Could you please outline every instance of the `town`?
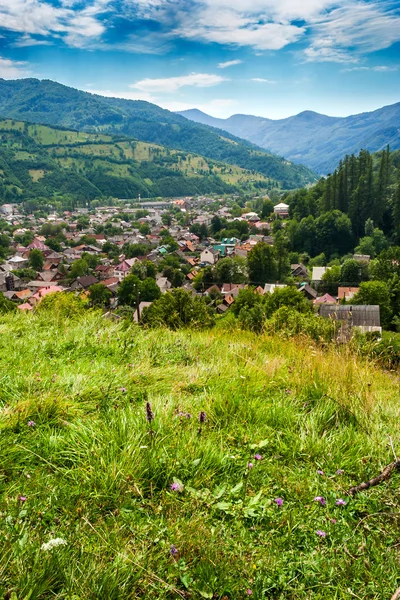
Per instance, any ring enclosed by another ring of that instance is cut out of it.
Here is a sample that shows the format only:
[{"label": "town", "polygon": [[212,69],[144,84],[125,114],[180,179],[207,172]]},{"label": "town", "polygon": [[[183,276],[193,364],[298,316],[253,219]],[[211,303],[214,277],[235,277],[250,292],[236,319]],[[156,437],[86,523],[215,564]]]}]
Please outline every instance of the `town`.
[{"label": "town", "polygon": [[[284,202],[273,203],[267,195],[245,201],[236,197],[206,197],[128,201],[115,199],[112,206],[102,206],[96,200],[91,207],[81,207],[70,211],[38,210],[28,214],[21,204],[5,204],[0,207],[0,222],[3,238],[10,236],[4,261],[0,266],[0,290],[6,300],[13,303],[23,312],[32,311],[49,294],[71,292],[87,300],[90,306],[101,306],[106,314],[119,318],[130,306],[132,319],[140,323],[142,312],[161,295],[175,288],[181,288],[192,295],[204,297],[209,308],[217,315],[223,315],[233,306],[240,291],[250,286],[261,296],[291,285],[313,304],[317,314],[349,322],[363,332],[381,332],[379,306],[351,305],[351,300],[360,289],[353,280],[343,285],[329,281],[331,267],[321,266],[307,257],[304,264],[299,256],[278,245],[289,218],[289,205]],[[257,269],[249,268],[248,256],[260,247],[274,253],[278,268],[257,275]],[[368,266],[370,255],[354,254],[351,259],[361,270]],[[129,290],[129,276],[140,279],[140,292]]]}]

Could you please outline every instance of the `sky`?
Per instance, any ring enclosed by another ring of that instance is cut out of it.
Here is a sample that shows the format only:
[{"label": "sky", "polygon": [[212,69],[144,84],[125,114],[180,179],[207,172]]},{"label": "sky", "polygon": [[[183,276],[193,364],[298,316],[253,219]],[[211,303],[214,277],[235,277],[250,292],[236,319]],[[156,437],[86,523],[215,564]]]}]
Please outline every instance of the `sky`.
[{"label": "sky", "polygon": [[226,118],[232,114],[251,114],[276,119],[288,117],[304,110],[312,110],[334,116],[343,116],[372,110],[400,101],[400,1],[382,0],[0,0],[0,77],[7,79],[30,77],[49,79],[80,89],[104,95],[146,100],[173,111],[197,108],[216,117]]}]

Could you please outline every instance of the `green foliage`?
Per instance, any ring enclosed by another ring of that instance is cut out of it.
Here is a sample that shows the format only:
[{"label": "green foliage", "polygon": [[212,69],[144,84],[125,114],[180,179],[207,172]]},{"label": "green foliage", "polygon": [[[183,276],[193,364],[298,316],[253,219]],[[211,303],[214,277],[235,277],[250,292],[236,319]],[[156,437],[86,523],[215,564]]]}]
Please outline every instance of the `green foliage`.
[{"label": "green foliage", "polygon": [[322,318],[314,314],[310,311],[300,312],[294,308],[287,306],[281,306],[265,324],[266,331],[272,334],[279,333],[289,338],[293,336],[300,335],[306,336],[319,343],[326,343],[331,342],[334,338],[339,326],[337,321]]},{"label": "green foliage", "polygon": [[83,316],[86,306],[85,302],[79,297],[72,293],[64,292],[56,292],[51,294],[46,295],[37,306],[35,310],[39,314],[43,315],[45,319],[58,319],[62,320],[66,318],[71,319]]},{"label": "green foliage", "polygon": [[263,242],[259,242],[249,253],[247,259],[247,263],[250,283],[263,286],[266,282],[275,282],[277,274],[278,268],[274,250],[271,246]]},{"label": "green foliage", "polygon": [[142,315],[141,322],[150,327],[154,327],[165,326],[173,330],[188,327],[195,329],[200,329],[210,327],[214,324],[214,319],[202,298],[194,296],[182,289],[175,289],[164,294],[149,307],[145,308]]},{"label": "green foliage", "polygon": [[32,249],[29,254],[29,267],[35,271],[42,271],[44,263],[44,256],[42,252],[38,249]]},{"label": "green foliage", "polygon": [[287,287],[274,289],[274,292],[265,296],[265,307],[267,316],[270,317],[278,310],[282,307],[287,307],[301,313],[312,313],[312,304],[306,299],[302,293],[292,286],[285,286]]},{"label": "green foliage", "polygon": [[119,305],[125,305],[133,307],[136,307],[138,301],[140,302],[139,294],[140,286],[141,281],[135,274],[130,274],[123,279],[119,286],[117,293]]},{"label": "green foliage", "polygon": [[160,297],[161,293],[160,289],[155,280],[155,279],[148,277],[139,283],[139,289],[140,301],[147,301],[151,302],[158,299]]},{"label": "green foliage", "polygon": [[89,300],[91,305],[95,307],[104,307],[109,306],[111,297],[112,297],[112,293],[104,284],[99,283],[93,285],[89,287]]},{"label": "green foliage", "polygon": [[88,274],[89,272],[89,267],[88,262],[83,258],[79,258],[81,259],[78,259],[72,263],[71,268],[68,274],[68,276],[71,281],[79,277],[81,277]]},{"label": "green foliage", "polygon": [[226,257],[228,258],[223,258],[217,262],[214,269],[215,277],[215,281],[220,284],[227,283],[242,283],[245,281],[246,271],[246,267],[243,260],[239,257],[234,258]]},{"label": "green foliage", "polygon": [[382,327],[388,327],[390,323],[392,315],[391,298],[388,285],[383,281],[369,281],[360,283],[359,291],[352,300],[352,304],[367,305],[379,305],[380,309],[380,316]]},{"label": "green foliage", "polygon": [[0,291],[0,315],[3,315],[10,312],[16,311],[17,308],[15,304],[11,301],[4,297],[2,293]]}]

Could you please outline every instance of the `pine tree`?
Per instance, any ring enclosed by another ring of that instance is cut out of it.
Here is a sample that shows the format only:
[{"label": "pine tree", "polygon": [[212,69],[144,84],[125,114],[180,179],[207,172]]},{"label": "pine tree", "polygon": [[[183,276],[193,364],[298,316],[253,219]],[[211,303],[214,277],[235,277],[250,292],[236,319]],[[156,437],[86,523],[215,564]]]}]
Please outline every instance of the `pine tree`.
[{"label": "pine tree", "polygon": [[397,183],[394,196],[393,205],[393,227],[397,243],[400,243],[400,167],[399,165],[397,175]]}]

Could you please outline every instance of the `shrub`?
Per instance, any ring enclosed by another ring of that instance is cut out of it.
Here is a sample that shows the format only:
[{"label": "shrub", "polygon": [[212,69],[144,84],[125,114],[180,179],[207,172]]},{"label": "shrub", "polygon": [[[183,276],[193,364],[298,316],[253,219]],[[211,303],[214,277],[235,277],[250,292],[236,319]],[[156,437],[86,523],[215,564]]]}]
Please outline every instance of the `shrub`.
[{"label": "shrub", "polygon": [[207,307],[203,299],[192,295],[184,290],[177,288],[165,294],[150,306],[144,309],[142,314],[141,323],[150,327],[165,326],[171,329],[177,329],[189,326],[195,329],[205,328],[214,325],[214,317]]}]

